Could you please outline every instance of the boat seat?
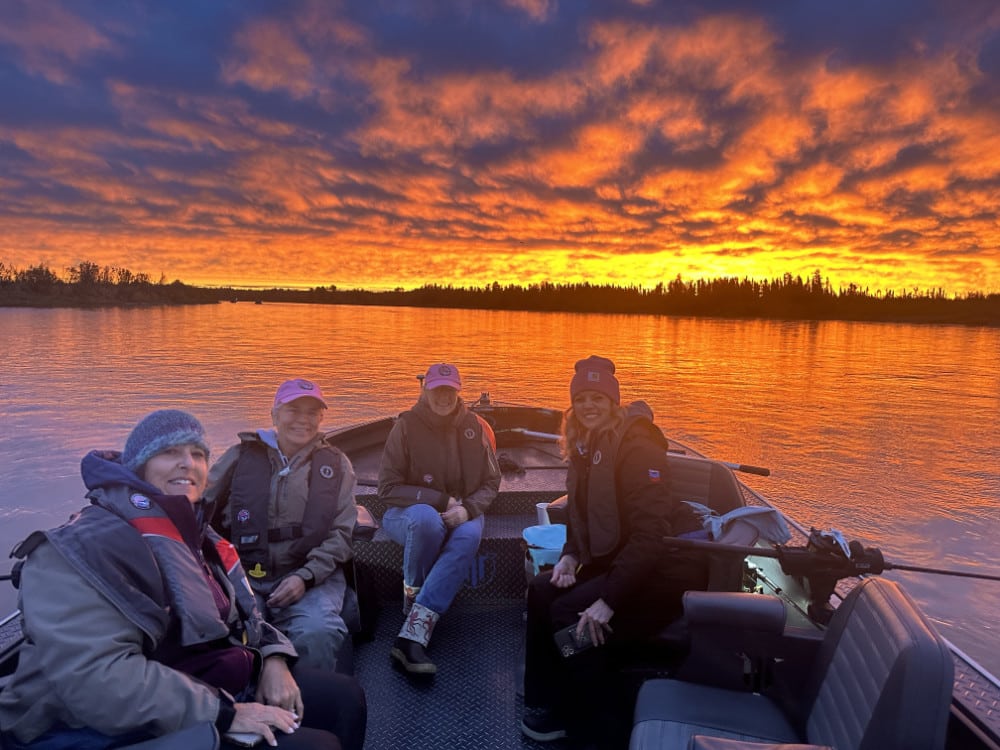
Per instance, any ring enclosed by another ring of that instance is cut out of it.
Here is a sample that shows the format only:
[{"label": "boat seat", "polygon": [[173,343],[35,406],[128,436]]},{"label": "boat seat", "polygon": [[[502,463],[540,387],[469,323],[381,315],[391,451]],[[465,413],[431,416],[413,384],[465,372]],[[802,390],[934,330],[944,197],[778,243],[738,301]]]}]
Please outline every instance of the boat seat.
[{"label": "boat seat", "polygon": [[678,501],[694,501],[707,506],[721,516],[746,504],[738,482],[731,469],[723,463],[705,458],[672,452],[667,454],[670,474],[671,496]]},{"label": "boat seat", "polygon": [[[943,747],[951,700],[954,664],[946,643],[898,585],[881,577],[863,579],[836,610],[797,696],[797,705],[781,704],[767,695],[671,679],[653,679],[642,684],[636,704],[629,750],[688,750],[694,736],[717,737],[739,741],[738,750],[762,750],[775,744],[806,743],[846,750],[936,750]],[[731,598],[753,595],[729,594]]]}]

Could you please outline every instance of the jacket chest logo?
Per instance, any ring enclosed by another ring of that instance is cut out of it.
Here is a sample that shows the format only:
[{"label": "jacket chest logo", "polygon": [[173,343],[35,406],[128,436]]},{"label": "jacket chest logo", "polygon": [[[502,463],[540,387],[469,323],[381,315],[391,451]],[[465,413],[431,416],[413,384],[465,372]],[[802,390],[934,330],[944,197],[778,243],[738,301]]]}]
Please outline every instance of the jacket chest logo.
[{"label": "jacket chest logo", "polygon": [[475,433],[472,428],[467,428],[464,432],[464,437],[470,440],[474,439]]},{"label": "jacket chest logo", "polygon": [[424,474],[423,479],[424,483],[428,485],[432,484],[434,478],[433,475],[429,474]]},{"label": "jacket chest logo", "polygon": [[151,506],[151,502],[149,498],[144,495],[136,493],[130,496],[130,503],[136,508],[142,510],[148,510]]},{"label": "jacket chest logo", "polygon": [[334,476],[334,471],[332,467],[328,465],[322,465],[319,469],[319,474],[325,479],[330,479]]},{"label": "jacket chest logo", "polygon": [[251,516],[250,512],[245,508],[240,510],[237,514],[237,520],[242,523],[246,523],[250,520]]},{"label": "jacket chest logo", "polygon": [[591,462],[595,465],[601,463],[602,457],[602,452],[598,449],[594,454]]}]

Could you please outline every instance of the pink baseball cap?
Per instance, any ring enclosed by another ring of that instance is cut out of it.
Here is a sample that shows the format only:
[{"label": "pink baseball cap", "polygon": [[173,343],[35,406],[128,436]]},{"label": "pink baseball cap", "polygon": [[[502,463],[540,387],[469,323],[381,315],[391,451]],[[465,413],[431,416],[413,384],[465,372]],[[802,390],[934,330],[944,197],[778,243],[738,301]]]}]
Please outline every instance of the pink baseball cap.
[{"label": "pink baseball cap", "polygon": [[425,389],[429,390],[441,386],[447,386],[455,389],[456,391],[461,390],[461,379],[457,368],[453,365],[442,363],[430,366],[425,376],[423,385]]},{"label": "pink baseball cap", "polygon": [[276,408],[300,398],[307,397],[316,399],[322,404],[324,408],[328,408],[328,405],[319,386],[308,380],[299,378],[285,381],[278,388],[274,400],[274,408]]}]

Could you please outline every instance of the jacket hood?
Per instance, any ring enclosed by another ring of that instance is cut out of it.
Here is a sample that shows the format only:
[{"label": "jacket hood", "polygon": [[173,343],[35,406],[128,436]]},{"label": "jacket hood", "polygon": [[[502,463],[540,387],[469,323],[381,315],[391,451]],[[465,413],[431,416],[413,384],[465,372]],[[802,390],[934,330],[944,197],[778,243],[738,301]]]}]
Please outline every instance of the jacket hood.
[{"label": "jacket hood", "polygon": [[121,462],[121,455],[119,451],[95,450],[88,453],[81,461],[81,475],[88,491],[114,486],[125,485],[143,493],[157,495],[163,494],[159,489],[141,479],[133,472],[125,467]]}]

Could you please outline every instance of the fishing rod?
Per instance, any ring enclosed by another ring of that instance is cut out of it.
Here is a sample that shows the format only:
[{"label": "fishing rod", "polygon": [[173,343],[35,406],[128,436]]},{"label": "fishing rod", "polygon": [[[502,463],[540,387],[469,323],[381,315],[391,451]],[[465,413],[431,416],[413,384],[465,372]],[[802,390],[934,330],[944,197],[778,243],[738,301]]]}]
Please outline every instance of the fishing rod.
[{"label": "fishing rod", "polygon": [[814,545],[814,538],[823,533],[813,529],[810,535],[810,544],[805,547],[778,546],[769,548],[734,545],[702,540],[684,539],[669,537],[665,540],[669,546],[675,548],[700,550],[717,554],[765,557],[779,560],[783,571],[789,575],[808,575],[816,573],[839,574],[837,578],[868,574],[878,574],[886,570],[897,570],[996,581],[1000,581],[1000,575],[995,575],[910,565],[886,561],[878,548],[870,547],[866,548],[856,541],[849,544],[850,556],[846,555],[839,544],[832,548],[829,544]]}]

